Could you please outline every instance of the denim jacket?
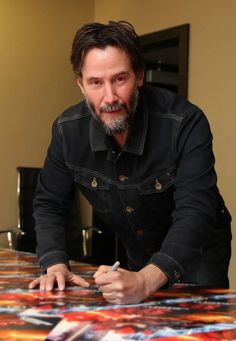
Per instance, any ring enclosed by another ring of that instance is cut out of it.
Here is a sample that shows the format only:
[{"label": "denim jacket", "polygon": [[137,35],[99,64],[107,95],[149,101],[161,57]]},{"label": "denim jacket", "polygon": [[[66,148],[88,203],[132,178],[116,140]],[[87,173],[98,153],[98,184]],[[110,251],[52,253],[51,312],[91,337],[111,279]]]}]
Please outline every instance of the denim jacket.
[{"label": "denim jacket", "polygon": [[[57,118],[53,126],[51,142],[40,178],[36,197],[34,202],[36,227],[38,245],[37,251],[42,269],[57,263],[68,263],[64,232],[65,219],[63,211],[75,191],[80,190],[88,200],[103,222],[112,229],[121,240],[126,250],[130,269],[136,271],[150,263],[155,264],[166,273],[171,282],[202,282],[196,277],[202,264],[212,263],[212,256],[206,251],[211,249],[218,250],[223,237],[226,241],[219,260],[227,268],[230,255],[230,216],[218,191],[212,148],[212,136],[207,119],[199,108],[175,94],[163,89],[143,87],[140,92],[138,105],[124,146],[121,151],[105,132],[101,124],[90,115],[86,103],[82,102],[70,108]],[[212,279],[218,266],[213,264],[206,272],[212,271]]]}]

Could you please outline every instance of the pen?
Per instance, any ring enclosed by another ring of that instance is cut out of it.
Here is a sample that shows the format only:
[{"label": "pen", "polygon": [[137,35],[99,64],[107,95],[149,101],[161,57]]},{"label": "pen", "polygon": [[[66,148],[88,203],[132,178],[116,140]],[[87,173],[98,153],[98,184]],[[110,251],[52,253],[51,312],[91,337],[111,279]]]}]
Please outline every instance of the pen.
[{"label": "pen", "polygon": [[112,266],[110,270],[108,271],[116,271],[120,265],[120,262],[118,261],[116,261]]},{"label": "pen", "polygon": [[[112,266],[110,269],[111,270],[106,271],[106,274],[108,272],[112,272],[117,270],[120,265],[120,262],[118,261],[116,261]],[[98,292],[101,292],[101,290],[99,286],[98,288]]]}]

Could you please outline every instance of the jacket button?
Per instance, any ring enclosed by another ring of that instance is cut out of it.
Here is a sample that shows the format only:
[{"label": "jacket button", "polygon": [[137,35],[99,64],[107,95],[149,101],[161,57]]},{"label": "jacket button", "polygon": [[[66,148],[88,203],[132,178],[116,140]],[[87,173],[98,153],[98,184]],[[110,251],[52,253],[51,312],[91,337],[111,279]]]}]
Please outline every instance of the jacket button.
[{"label": "jacket button", "polygon": [[156,179],[155,186],[156,190],[158,190],[158,191],[162,189],[162,185],[161,184],[158,180],[159,179]]},{"label": "jacket button", "polygon": [[134,208],[133,208],[129,206],[126,207],[126,212],[130,213],[134,211]]},{"label": "jacket button", "polygon": [[118,176],[119,181],[123,182],[128,178],[124,175],[119,175],[119,178]]},{"label": "jacket button", "polygon": [[179,271],[175,270],[174,272],[174,276],[177,281],[179,282],[180,280],[181,275],[180,275]]},{"label": "jacket button", "polygon": [[91,183],[91,186],[94,188],[96,188],[98,184],[97,185],[97,181],[95,177],[94,177]]}]

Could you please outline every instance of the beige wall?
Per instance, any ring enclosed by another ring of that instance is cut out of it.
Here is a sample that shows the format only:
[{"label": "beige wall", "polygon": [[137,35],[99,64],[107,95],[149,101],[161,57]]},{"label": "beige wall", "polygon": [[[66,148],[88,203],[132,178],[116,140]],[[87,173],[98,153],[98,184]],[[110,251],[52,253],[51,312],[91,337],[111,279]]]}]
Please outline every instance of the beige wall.
[{"label": "beige wall", "polygon": [[[234,182],[234,176],[236,172],[236,163],[234,150],[236,145],[236,137],[234,133],[236,125],[236,106],[235,102],[236,48],[234,41],[236,33],[236,0],[119,0],[115,1],[107,0],[0,0],[0,119],[0,228],[15,224],[17,220],[16,181],[16,170],[17,165],[32,166],[41,166],[43,161],[50,136],[51,123],[57,114],[66,107],[79,100],[79,94],[74,82],[68,59],[72,39],[77,28],[82,24],[89,21],[128,20],[133,24],[140,35],[185,23],[191,23],[190,43],[189,99],[203,108],[210,121],[214,137],[214,148],[217,160],[216,165],[219,177],[219,186],[234,218],[236,213],[236,186]],[[232,272],[236,265],[236,253],[234,251],[231,266],[231,287],[236,289],[236,275]],[[236,250],[236,241],[233,245]]]},{"label": "beige wall", "polygon": [[[0,229],[11,225],[15,225],[17,221],[16,172],[16,166],[42,166],[47,146],[49,142],[51,131],[51,124],[55,117],[64,109],[81,99],[80,92],[75,84],[69,61],[71,42],[78,27],[87,22],[93,20],[94,14],[94,0],[88,0],[31,0],[0,0],[0,115],[1,119],[0,132]],[[4,243],[2,235],[0,241]]]},{"label": "beige wall", "polygon": [[[236,22],[235,18],[236,8],[236,0],[230,0],[130,0],[121,0],[117,1],[103,0],[96,0],[95,5],[95,21],[104,22],[111,20],[127,20],[134,25],[138,34],[143,34],[190,22],[190,53],[189,76],[189,99],[203,108],[211,124],[214,137],[214,149],[216,157],[216,167],[218,172],[219,186],[233,217],[236,217],[236,186],[235,182],[236,162],[235,150],[236,146],[236,103],[235,99],[236,57],[236,46],[235,42],[236,30]],[[234,270],[236,266],[236,241],[233,239],[233,255],[231,263],[231,271],[230,275],[231,287],[236,289],[236,274]]]}]

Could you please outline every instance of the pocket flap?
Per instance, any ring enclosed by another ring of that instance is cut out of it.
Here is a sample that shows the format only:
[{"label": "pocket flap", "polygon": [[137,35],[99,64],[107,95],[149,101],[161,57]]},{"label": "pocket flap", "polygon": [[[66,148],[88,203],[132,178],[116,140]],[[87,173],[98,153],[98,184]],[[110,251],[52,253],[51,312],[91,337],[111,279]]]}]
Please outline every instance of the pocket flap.
[{"label": "pocket flap", "polygon": [[169,171],[167,171],[165,172],[159,173],[147,179],[139,186],[139,190],[140,194],[143,194],[160,193],[164,191],[172,185],[174,184],[173,173]]},{"label": "pocket flap", "polygon": [[104,177],[94,172],[84,171],[76,171],[75,174],[74,180],[78,183],[87,187],[93,190],[109,190],[109,184]]}]

